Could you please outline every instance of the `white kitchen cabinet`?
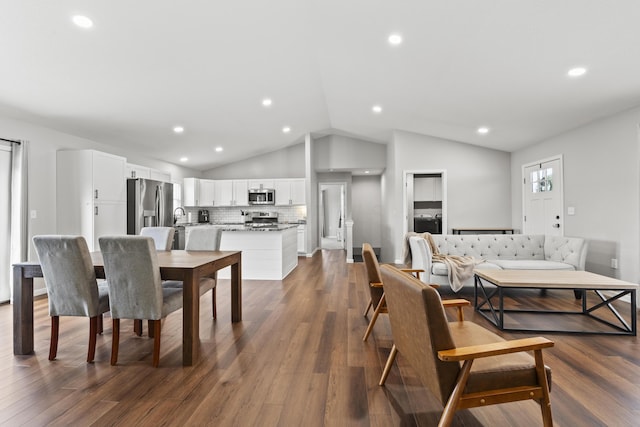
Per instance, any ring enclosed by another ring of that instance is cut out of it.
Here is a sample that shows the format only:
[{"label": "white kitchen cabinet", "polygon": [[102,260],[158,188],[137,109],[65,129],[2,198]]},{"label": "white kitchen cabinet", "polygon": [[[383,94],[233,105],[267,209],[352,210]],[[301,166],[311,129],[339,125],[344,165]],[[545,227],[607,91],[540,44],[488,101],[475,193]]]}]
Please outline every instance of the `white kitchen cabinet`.
[{"label": "white kitchen cabinet", "polygon": [[215,190],[214,193],[214,202],[213,206],[233,206],[233,180],[213,180]]},{"label": "white kitchen cabinet", "polygon": [[150,174],[149,178],[153,180],[164,182],[171,182],[171,174],[167,172],[159,170],[154,169],[150,169]]},{"label": "white kitchen cabinet", "polygon": [[199,178],[184,178],[183,182],[182,195],[182,202],[183,206],[198,206],[197,202],[199,201]]},{"label": "white kitchen cabinet", "polygon": [[248,206],[248,180],[214,180],[215,188],[214,207],[227,206]]},{"label": "white kitchen cabinet", "polygon": [[196,178],[185,178],[183,184],[183,205],[188,207],[207,206],[214,206],[215,201],[214,200],[215,188],[214,183],[216,181]]},{"label": "white kitchen cabinet", "polygon": [[262,179],[260,180],[249,180],[248,183],[248,189],[274,189],[274,180],[272,179]]},{"label": "white kitchen cabinet", "polygon": [[215,181],[205,179],[201,179],[199,189],[199,195],[198,199],[199,201],[199,206],[215,206]]},{"label": "white kitchen cabinet", "polygon": [[129,179],[142,178],[146,179],[150,179],[163,182],[171,182],[171,177],[170,173],[155,169],[144,166],[128,163],[127,162],[126,167],[125,177]]},{"label": "white kitchen cabinet", "polygon": [[306,247],[305,249],[306,243],[306,225],[298,225],[297,230],[297,250],[299,254],[303,254],[306,253]]},{"label": "white kitchen cabinet", "polygon": [[233,180],[233,206],[248,206],[248,180]]},{"label": "white kitchen cabinet", "polygon": [[82,235],[86,240],[90,250],[99,250],[98,237],[108,234],[126,234],[126,182],[124,178],[126,169],[126,158],[92,150],[66,150],[57,152],[56,195],[56,217],[58,234]]},{"label": "white kitchen cabinet", "polygon": [[150,168],[143,166],[127,163],[126,166],[126,170],[125,177],[129,179],[141,178],[150,179]]},{"label": "white kitchen cabinet", "polygon": [[442,177],[420,177],[414,179],[414,201],[442,201]]},{"label": "white kitchen cabinet", "polygon": [[284,179],[280,180],[275,180],[276,200],[276,205],[302,205],[306,204],[305,183],[305,179]]}]

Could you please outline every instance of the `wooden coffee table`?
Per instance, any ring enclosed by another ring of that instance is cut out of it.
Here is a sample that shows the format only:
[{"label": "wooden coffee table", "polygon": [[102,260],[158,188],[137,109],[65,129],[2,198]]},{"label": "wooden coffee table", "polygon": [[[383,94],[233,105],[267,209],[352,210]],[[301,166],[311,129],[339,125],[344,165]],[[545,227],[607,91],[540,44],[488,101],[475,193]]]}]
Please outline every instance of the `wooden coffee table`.
[{"label": "wooden coffee table", "polygon": [[[502,331],[555,332],[586,334],[636,335],[636,292],[639,285],[592,273],[583,271],[519,270],[475,270],[474,302],[475,310]],[[566,311],[504,307],[504,294],[506,289],[563,289],[577,291],[582,294],[582,310]],[[607,330],[572,330],[544,329],[512,326],[508,328],[505,324],[505,314],[510,316],[519,313],[548,313],[586,316],[608,326]],[[630,296],[630,312],[626,320],[611,303],[627,295]],[[597,310],[608,310],[616,320],[609,320],[596,315]],[[588,295],[592,291],[598,298],[595,304],[588,305]]]}]

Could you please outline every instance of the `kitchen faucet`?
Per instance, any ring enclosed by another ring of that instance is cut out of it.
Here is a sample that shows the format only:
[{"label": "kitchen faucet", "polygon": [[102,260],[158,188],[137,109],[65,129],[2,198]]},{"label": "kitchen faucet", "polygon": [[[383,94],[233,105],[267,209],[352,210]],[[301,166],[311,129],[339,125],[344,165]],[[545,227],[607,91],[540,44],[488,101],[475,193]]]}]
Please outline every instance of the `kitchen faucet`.
[{"label": "kitchen faucet", "polygon": [[[176,223],[179,218],[181,218],[186,215],[186,213],[183,207],[177,207],[174,211],[174,224]],[[181,211],[181,215],[178,217],[176,213],[177,211]]]}]

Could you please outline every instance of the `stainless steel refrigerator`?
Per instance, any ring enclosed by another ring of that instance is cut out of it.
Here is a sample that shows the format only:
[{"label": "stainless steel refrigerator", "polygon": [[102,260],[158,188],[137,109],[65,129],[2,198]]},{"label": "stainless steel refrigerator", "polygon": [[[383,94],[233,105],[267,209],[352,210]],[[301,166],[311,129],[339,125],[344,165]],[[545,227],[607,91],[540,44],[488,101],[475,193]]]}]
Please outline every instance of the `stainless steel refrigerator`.
[{"label": "stainless steel refrigerator", "polygon": [[138,178],[136,179],[127,179],[127,234],[133,234],[138,235],[142,227],[159,226],[173,226],[173,184],[164,182],[147,179]]}]

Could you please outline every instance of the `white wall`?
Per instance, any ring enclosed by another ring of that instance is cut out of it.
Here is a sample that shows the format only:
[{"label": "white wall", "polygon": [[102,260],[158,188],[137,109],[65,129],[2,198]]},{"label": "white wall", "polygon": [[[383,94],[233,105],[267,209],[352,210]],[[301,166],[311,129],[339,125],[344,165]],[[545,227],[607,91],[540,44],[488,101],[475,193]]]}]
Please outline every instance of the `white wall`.
[{"label": "white wall", "polygon": [[[640,280],[639,259],[640,216],[639,205],[640,188],[638,126],[640,122],[640,107],[614,116],[594,122],[524,149],[512,153],[511,163],[513,212],[512,219],[514,226],[522,227],[522,165],[559,154],[563,154],[564,166],[564,235],[583,237],[590,241],[586,270],[636,283]],[[619,270],[610,269],[610,259],[616,257],[619,261]],[[575,216],[566,216],[567,207],[575,207]]]},{"label": "white wall", "polygon": [[[149,158],[145,158],[139,153],[111,146],[9,118],[0,117],[0,137],[17,140],[25,140],[29,142],[28,163],[28,199],[29,211],[35,210],[38,218],[29,220],[29,241],[36,234],[56,234],[56,151],[60,149],[93,149],[126,157],[134,163],[170,172],[173,180],[181,182],[184,176],[198,176],[199,172]],[[37,259],[34,248],[30,244],[29,255],[29,260]],[[45,288],[41,279],[35,286],[38,292]]]},{"label": "white wall", "polygon": [[352,181],[352,216],[354,224],[353,227],[353,248],[361,248],[362,244],[366,242],[371,244],[375,248],[381,247],[382,243],[381,231],[382,217],[382,209],[381,176],[353,176]]},{"label": "white wall", "polygon": [[203,177],[211,179],[256,179],[269,178],[273,179],[278,178],[300,178],[305,177],[305,143],[299,143],[294,145],[275,151],[256,156],[208,170],[203,173]]},{"label": "white wall", "polygon": [[316,157],[315,164],[316,169],[326,171],[330,169],[337,171],[346,170],[369,169],[375,169],[380,170],[386,168],[386,145],[357,139],[339,135],[332,135],[320,138],[315,141],[315,153]]},{"label": "white wall", "polygon": [[403,186],[403,172],[409,170],[445,170],[447,181],[447,219],[448,229],[459,227],[510,227],[512,218],[511,211],[511,190],[510,153],[480,147],[430,136],[400,131],[395,131],[392,144],[394,168],[391,174],[384,174],[386,188],[384,199],[387,206],[387,218],[389,230],[392,234],[388,238],[393,258],[389,258],[389,252],[383,250],[384,262],[401,262],[403,255],[403,229],[404,225]]}]

